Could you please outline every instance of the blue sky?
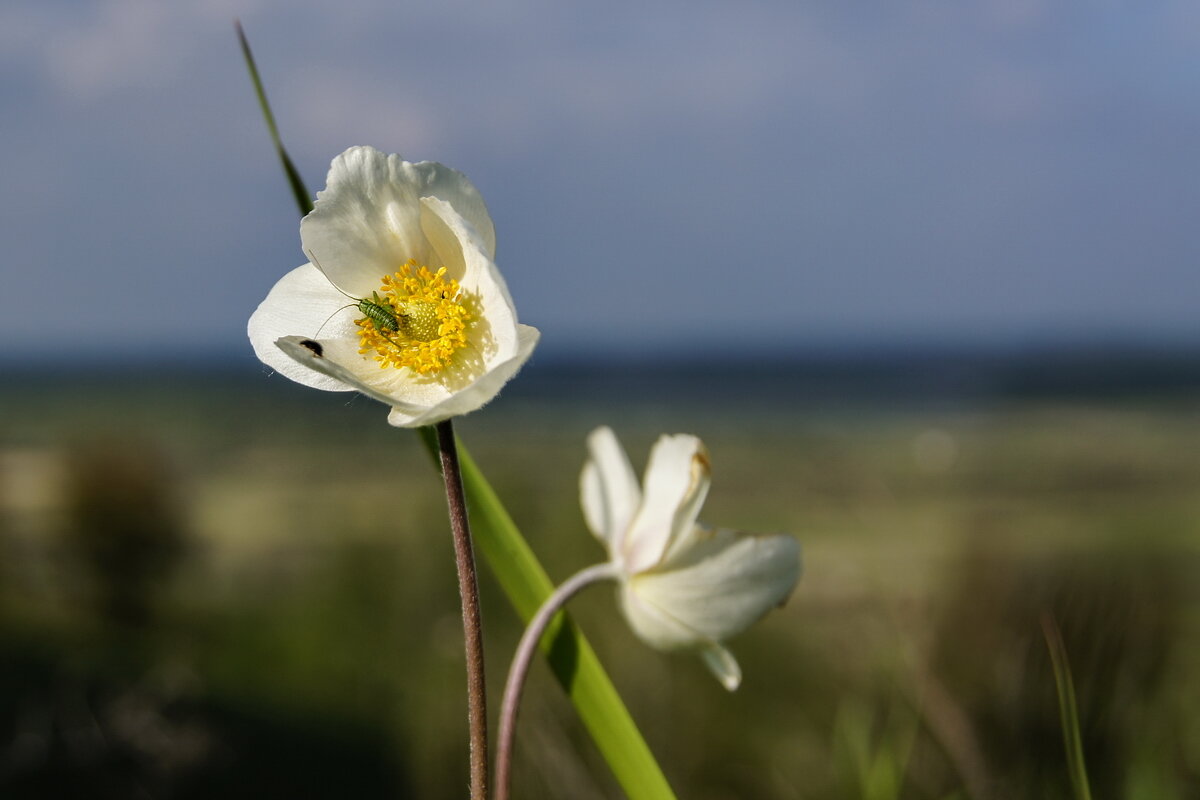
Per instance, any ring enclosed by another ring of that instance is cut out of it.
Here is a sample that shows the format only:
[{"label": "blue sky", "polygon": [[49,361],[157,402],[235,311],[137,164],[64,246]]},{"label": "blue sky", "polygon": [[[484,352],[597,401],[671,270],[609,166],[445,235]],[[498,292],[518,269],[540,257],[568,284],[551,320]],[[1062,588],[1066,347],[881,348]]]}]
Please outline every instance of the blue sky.
[{"label": "blue sky", "polygon": [[497,222],[498,257],[524,321],[543,329],[543,350],[656,353],[711,348],[757,354],[840,344],[942,342],[1014,345],[1095,341],[1200,343],[1200,6],[1191,1],[898,0],[890,3],[688,2],[576,4],[539,0],[326,3],[243,0],[41,2],[10,0],[0,8],[0,239],[5,245],[0,327],[6,357],[249,353],[244,321],[279,276],[302,262],[294,207],[275,161],[236,47],[231,21],[242,18],[288,145],[313,192],[321,187],[331,157],[354,143],[448,164],[466,172],[481,189]]}]

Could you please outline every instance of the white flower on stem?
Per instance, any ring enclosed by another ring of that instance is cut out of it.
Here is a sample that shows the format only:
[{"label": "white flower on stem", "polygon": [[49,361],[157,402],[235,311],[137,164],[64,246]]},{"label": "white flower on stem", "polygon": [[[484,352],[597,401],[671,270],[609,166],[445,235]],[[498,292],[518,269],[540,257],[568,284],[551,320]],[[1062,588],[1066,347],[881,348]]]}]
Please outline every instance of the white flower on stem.
[{"label": "white flower on stem", "polygon": [[691,435],[662,436],[652,448],[641,487],[624,451],[611,429],[601,426],[588,437],[589,455],[581,476],[581,501],[587,525],[605,546],[620,580],[619,592],[623,611],[635,633],[651,646],[665,650],[697,650],[710,670],[732,692],[742,681],[737,659],[720,643],[751,625],[771,608],[785,603],[800,575],[799,545],[790,535],[754,535],[731,530],[706,528],[696,521],[710,484],[710,463],[702,441]]},{"label": "white flower on stem", "polygon": [[392,407],[388,422],[401,428],[428,425],[477,409],[493,398],[529,357],[540,335],[535,328],[519,324],[510,294],[494,262],[495,238],[493,223],[477,190],[463,174],[433,162],[411,163],[368,147],[353,147],[333,160],[326,185],[300,227],[302,247],[311,262],[289,272],[274,286],[248,322],[248,335],[258,358],[286,377],[313,388],[336,391],[356,390]]}]

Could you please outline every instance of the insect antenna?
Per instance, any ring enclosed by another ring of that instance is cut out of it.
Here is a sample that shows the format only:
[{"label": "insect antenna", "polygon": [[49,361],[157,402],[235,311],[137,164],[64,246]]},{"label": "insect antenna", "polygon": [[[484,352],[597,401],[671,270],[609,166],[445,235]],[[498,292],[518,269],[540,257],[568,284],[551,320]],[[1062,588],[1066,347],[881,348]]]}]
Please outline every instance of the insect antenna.
[{"label": "insect antenna", "polygon": [[[314,339],[318,338],[324,329],[333,318],[342,311],[355,306],[359,304],[359,299],[352,296],[347,293],[330,280],[330,285],[337,291],[355,302],[348,304],[337,309],[331,314],[326,319],[318,329],[312,338]],[[309,258],[311,262],[324,272],[324,271],[314,253],[310,250],[303,250],[304,254]]]},{"label": "insect antenna", "polygon": [[356,304],[348,304],[337,309],[331,314],[325,320],[312,337],[314,339],[319,338],[324,329],[333,318],[342,311],[349,308],[355,307]]},{"label": "insect antenna", "polygon": [[[335,310],[321,325],[314,337],[318,337],[326,325],[341,311],[356,306],[383,337],[394,345],[401,346],[387,333],[399,331],[407,315],[398,311],[379,296],[377,292],[372,292],[372,298],[355,298],[330,281],[330,285],[337,291],[354,302]],[[316,266],[324,272],[314,253],[305,249],[305,253]]]},{"label": "insect antenna", "polygon": [[[308,257],[313,264],[324,273],[324,270],[314,253],[310,250],[303,250],[304,254]],[[330,280],[330,285],[338,292],[349,299],[354,300],[356,305],[360,301],[360,298],[356,298],[343,290]]]}]

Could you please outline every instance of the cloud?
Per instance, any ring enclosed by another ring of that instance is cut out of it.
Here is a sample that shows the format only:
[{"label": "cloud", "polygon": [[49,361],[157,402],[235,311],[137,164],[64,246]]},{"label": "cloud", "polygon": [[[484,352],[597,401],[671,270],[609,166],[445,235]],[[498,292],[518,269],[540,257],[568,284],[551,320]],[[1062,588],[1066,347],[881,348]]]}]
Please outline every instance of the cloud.
[{"label": "cloud", "polygon": [[[537,2],[508,2],[482,14],[465,12],[458,4],[405,7],[355,3],[345,15],[340,8],[307,6],[308,25],[323,32],[321,39],[296,37],[294,45],[305,53],[302,64],[274,77],[273,93],[281,109],[300,115],[318,131],[342,121],[361,114],[365,130],[378,130],[395,121],[422,146],[430,137],[485,140],[490,149],[542,147],[548,137],[566,135],[596,139],[669,134],[683,125],[738,129],[775,115],[782,106],[804,103],[816,114],[858,113],[867,98],[871,60],[862,58],[854,40],[838,41],[824,23],[788,6],[748,5],[733,15],[725,4],[612,4],[590,14],[574,6]],[[250,30],[259,47],[277,37],[269,14],[262,14]],[[404,112],[380,110],[383,104]]]},{"label": "cloud", "polygon": [[57,91],[74,101],[92,102],[122,90],[168,85],[183,80],[185,68],[216,35],[228,37],[237,14],[258,14],[270,0],[189,0],[169,3],[158,0],[97,0],[93,2],[21,3],[8,4],[0,13],[0,52],[12,59],[26,62]]},{"label": "cloud", "polygon": [[280,92],[272,92],[278,107],[286,116],[292,130],[302,131],[308,150],[335,154],[345,147],[347,142],[392,142],[418,160],[436,153],[438,143],[453,137],[453,119],[418,84],[402,81],[389,81],[366,71],[330,64],[302,65],[292,73]]},{"label": "cloud", "polygon": [[94,6],[90,19],[86,14],[79,14],[81,25],[58,31],[47,43],[46,56],[50,73],[62,90],[77,96],[91,96],[130,86],[167,83],[177,79],[176,62],[164,42],[167,27],[172,21],[172,13],[167,5],[149,0],[107,0]]}]

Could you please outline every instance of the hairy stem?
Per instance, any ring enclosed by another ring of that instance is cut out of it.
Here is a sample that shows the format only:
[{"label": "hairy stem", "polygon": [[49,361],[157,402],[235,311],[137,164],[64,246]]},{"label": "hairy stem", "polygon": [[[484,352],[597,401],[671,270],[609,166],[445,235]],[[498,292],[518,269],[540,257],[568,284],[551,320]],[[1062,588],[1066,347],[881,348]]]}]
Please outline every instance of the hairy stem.
[{"label": "hairy stem", "polygon": [[486,691],[482,629],[476,569],[453,425],[449,419],[436,425],[439,458],[446,489],[449,513],[453,537],[463,617],[466,663],[470,749],[470,797],[474,800],[486,800],[488,793],[488,743]]},{"label": "hairy stem", "polygon": [[616,578],[619,573],[612,563],[603,563],[586,568],[565,581],[547,598],[529,623],[517,647],[506,683],[502,702],[495,774],[495,800],[508,800],[513,746],[520,699],[533,655],[551,621],[572,597],[588,585],[602,580]]}]

